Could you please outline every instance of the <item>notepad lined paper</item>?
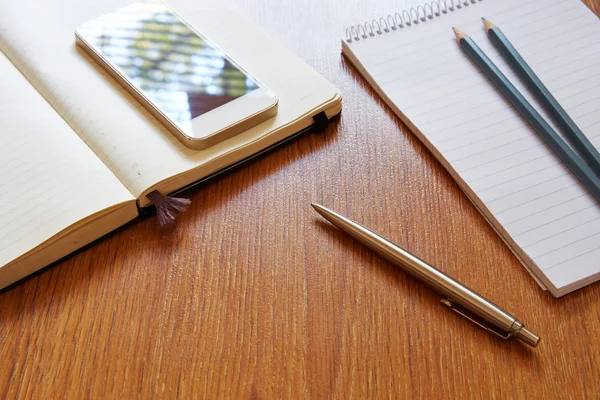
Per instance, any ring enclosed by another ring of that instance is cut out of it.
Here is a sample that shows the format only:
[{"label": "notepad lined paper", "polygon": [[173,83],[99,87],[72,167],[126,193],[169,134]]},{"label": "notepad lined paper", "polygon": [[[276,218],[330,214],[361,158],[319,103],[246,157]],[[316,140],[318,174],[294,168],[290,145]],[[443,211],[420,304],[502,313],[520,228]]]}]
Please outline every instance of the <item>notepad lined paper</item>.
[{"label": "notepad lined paper", "polygon": [[597,17],[579,1],[545,0],[482,0],[395,30],[382,31],[356,40],[343,40],[343,51],[400,117],[428,147],[449,171],[478,208],[526,266],[556,297],[600,279],[600,207],[596,201],[493,86],[463,54],[456,42],[451,28],[455,26],[469,34],[549,122],[549,116],[521,83],[486,36],[481,20],[483,16],[498,25],[595,146],[600,149],[600,23]]},{"label": "notepad lined paper", "polygon": [[[0,283],[4,283],[6,266],[15,260],[40,246],[67,228],[112,207],[121,207],[131,202],[132,218],[136,215],[134,198],[104,164],[100,162],[92,152],[1,52],[0,54],[0,273]],[[118,221],[118,225],[111,227],[100,226],[96,228],[100,233],[103,229],[113,230],[125,221]],[[58,248],[55,259],[69,253],[57,254],[66,248]],[[83,234],[78,240],[84,240]]]}]

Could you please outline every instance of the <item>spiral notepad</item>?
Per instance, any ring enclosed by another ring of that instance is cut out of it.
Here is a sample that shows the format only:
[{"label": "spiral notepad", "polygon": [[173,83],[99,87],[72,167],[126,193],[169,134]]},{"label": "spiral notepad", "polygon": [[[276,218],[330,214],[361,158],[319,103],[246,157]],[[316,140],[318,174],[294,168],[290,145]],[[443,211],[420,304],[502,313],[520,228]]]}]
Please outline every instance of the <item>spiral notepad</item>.
[{"label": "spiral notepad", "polygon": [[474,204],[541,285],[555,296],[560,296],[600,279],[600,206],[580,183],[459,49],[451,29],[454,25],[469,34],[548,121],[549,116],[521,83],[486,37],[481,20],[483,16],[499,26],[595,146],[600,149],[600,21],[588,8],[578,1],[548,0],[436,0],[350,27],[342,41],[342,52],[393,110],[450,173]]}]

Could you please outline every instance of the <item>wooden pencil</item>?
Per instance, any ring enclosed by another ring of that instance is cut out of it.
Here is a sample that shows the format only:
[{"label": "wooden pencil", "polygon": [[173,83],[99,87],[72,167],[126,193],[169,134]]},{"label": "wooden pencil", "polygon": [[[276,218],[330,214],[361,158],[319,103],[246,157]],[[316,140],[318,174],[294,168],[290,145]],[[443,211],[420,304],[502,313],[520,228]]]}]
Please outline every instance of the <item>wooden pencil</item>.
[{"label": "wooden pencil", "polygon": [[455,35],[460,46],[463,50],[531,126],[543,140],[600,203],[600,180],[592,171],[562,139],[497,67],[467,34],[453,27]]},{"label": "wooden pencil", "polygon": [[589,164],[598,177],[600,174],[600,154],[584,134],[531,68],[508,39],[498,27],[488,20],[482,18],[486,32],[491,41],[498,49],[517,74],[524,80],[529,88],[542,103],[563,131],[567,139],[580,154],[583,159]]}]

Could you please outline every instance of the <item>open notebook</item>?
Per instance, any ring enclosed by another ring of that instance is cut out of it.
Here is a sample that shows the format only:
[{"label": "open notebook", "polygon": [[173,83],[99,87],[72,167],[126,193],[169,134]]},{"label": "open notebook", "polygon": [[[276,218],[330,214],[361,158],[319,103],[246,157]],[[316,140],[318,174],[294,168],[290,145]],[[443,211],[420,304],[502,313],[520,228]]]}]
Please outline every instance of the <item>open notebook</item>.
[{"label": "open notebook", "polygon": [[422,141],[456,180],[462,189],[541,285],[557,297],[600,279],[600,207],[595,200],[492,85],[466,57],[457,44],[451,28],[455,26],[469,34],[549,121],[548,115],[530,95],[485,35],[481,17],[485,17],[499,26],[596,147],[600,147],[600,21],[585,5],[576,0],[484,0],[478,1],[438,0],[348,29],[346,38],[342,42],[342,51],[394,111]]},{"label": "open notebook", "polygon": [[273,91],[280,98],[277,116],[235,137],[202,151],[187,149],[75,44],[74,30],[82,23],[130,4],[131,0],[61,0],[50,2],[21,0],[1,3],[0,11],[0,289],[53,262],[135,218],[140,208],[150,205],[146,194],[155,190],[168,194],[244,160],[312,127],[317,115],[322,123],[341,111],[341,95],[335,87],[301,60],[258,28],[234,7],[222,1],[173,0],[170,5]]}]

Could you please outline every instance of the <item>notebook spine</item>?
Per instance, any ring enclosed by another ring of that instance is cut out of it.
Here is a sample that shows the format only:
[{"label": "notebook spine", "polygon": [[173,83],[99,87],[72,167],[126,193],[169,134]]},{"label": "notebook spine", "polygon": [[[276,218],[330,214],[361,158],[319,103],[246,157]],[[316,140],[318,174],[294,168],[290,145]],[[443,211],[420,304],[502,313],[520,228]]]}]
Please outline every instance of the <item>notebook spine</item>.
[{"label": "notebook spine", "polygon": [[433,0],[425,4],[413,7],[361,24],[358,24],[346,29],[346,42],[351,43],[354,41],[358,41],[400,30],[410,26],[419,24],[471,5],[484,0]]}]

